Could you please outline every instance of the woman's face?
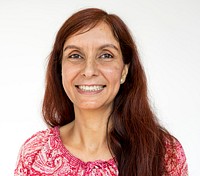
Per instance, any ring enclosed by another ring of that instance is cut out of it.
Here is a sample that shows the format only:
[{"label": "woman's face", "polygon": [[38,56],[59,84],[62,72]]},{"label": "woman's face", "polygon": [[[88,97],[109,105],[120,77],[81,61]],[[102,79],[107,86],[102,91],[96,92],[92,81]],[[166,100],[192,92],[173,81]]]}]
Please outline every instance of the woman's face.
[{"label": "woman's face", "polygon": [[118,42],[115,38],[110,28],[106,23],[102,22],[90,30],[84,33],[78,32],[68,38],[65,43],[63,48],[62,67],[62,81],[65,92],[73,103],[75,108],[85,109],[90,110],[96,110],[100,109],[111,110],[113,102],[115,97],[118,92],[120,85],[120,80],[125,78],[128,70],[128,66],[123,63],[122,57],[122,53]]}]

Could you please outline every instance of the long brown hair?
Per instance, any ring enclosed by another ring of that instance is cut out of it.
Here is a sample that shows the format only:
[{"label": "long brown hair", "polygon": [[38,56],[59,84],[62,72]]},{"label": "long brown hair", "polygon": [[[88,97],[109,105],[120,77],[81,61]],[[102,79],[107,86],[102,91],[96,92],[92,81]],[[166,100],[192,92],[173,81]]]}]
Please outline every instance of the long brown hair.
[{"label": "long brown hair", "polygon": [[125,82],[121,86],[119,91],[114,101],[114,108],[108,120],[112,122],[112,129],[107,133],[108,145],[116,160],[120,176],[128,176],[132,175],[137,176],[160,176],[165,172],[164,161],[165,149],[164,140],[164,136],[168,134],[159,124],[150,107],[147,94],[147,83],[144,71],[140,61],[135,43],[127,27],[119,17],[113,14],[109,14],[102,10],[94,8],[87,9],[82,10],[72,15],[63,25],[58,32],[56,38],[51,54],[50,54],[46,77],[46,86],[43,104],[43,115],[46,123],[50,126],[62,126],[74,120],[74,111],[72,102],[71,102],[63,89],[61,75],[61,63],[63,46],[67,38],[79,31],[84,29],[89,30],[102,21],[109,25],[120,45],[124,63],[129,65],[129,70]]}]

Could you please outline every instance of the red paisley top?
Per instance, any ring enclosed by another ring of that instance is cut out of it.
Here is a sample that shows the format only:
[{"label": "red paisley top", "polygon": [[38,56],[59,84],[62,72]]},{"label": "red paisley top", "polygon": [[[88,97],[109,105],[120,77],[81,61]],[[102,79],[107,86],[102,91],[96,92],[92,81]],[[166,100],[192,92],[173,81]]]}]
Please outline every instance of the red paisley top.
[{"label": "red paisley top", "polygon": [[[19,155],[16,169],[15,170],[15,176],[48,176],[52,175],[59,176],[116,176],[118,175],[118,170],[114,158],[107,161],[103,161],[99,160],[92,162],[84,162],[72,155],[64,146],[61,140],[60,136],[59,127],[54,127],[56,128],[51,128],[44,131],[40,131],[27,140],[21,149]],[[176,150],[172,150],[169,146],[172,145],[168,142],[170,141],[166,142],[166,147],[167,151],[165,157],[166,167],[169,173],[164,175],[165,176],[169,175],[178,176],[186,176],[188,175],[186,159],[183,149],[180,143],[176,139],[174,142]]]}]

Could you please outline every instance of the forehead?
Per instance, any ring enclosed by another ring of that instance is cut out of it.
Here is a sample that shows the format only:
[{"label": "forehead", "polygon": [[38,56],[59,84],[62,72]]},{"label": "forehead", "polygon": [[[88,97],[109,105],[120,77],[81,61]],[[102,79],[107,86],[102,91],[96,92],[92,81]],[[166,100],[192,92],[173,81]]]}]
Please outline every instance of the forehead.
[{"label": "forehead", "polygon": [[113,33],[112,29],[111,28],[108,24],[104,22],[101,22],[99,23],[93,27],[92,28],[90,27],[83,29],[79,30],[79,31],[72,35],[65,41],[65,45],[71,43],[79,43],[84,42],[88,43],[92,42],[98,44],[107,42],[112,43],[116,45],[120,45],[119,44]]}]

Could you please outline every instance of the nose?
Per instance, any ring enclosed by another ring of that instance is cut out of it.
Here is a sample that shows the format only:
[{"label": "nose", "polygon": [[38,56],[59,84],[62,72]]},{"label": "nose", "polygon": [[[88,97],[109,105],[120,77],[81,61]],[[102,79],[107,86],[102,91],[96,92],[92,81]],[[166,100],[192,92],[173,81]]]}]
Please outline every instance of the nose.
[{"label": "nose", "polygon": [[86,59],[82,72],[82,75],[86,77],[88,77],[97,76],[98,75],[98,71],[97,64],[95,60],[96,59]]}]

